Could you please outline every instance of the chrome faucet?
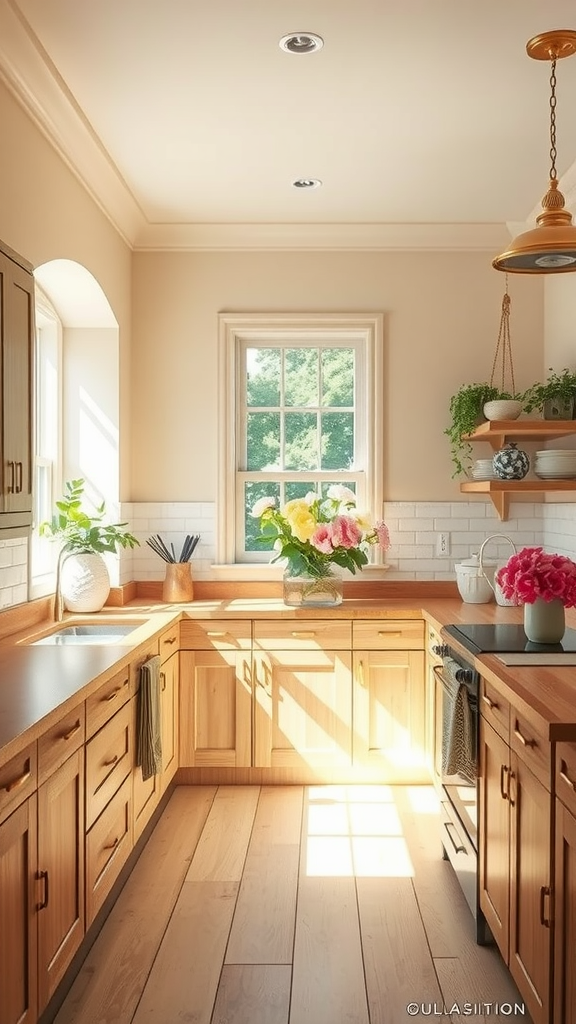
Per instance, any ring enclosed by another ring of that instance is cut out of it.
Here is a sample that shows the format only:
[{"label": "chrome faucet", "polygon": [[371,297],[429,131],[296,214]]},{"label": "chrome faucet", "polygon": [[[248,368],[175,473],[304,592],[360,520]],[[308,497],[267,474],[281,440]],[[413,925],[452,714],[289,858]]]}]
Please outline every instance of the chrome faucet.
[{"label": "chrome faucet", "polygon": [[71,556],[73,552],[64,547],[60,551],[58,556],[56,574],[56,582],[54,600],[54,622],[60,622],[63,618],[63,600],[61,590],[61,575],[62,567],[67,558]]}]

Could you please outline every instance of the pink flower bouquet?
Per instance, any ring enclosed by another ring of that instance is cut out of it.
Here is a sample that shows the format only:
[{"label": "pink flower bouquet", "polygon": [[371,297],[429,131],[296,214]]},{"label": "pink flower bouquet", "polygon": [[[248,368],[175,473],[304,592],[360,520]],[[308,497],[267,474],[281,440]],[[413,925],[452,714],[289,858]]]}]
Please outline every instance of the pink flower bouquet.
[{"label": "pink flower bouquet", "polygon": [[526,547],[511,556],[505,566],[498,570],[495,577],[506,599],[514,599],[520,604],[533,604],[539,597],[547,602],[557,599],[561,601],[565,607],[576,607],[576,563],[562,555],[545,553],[542,547]]},{"label": "pink flower bouquet", "polygon": [[273,541],[275,553],[272,562],[285,558],[293,576],[305,573],[320,577],[329,575],[332,565],[337,565],[354,573],[369,562],[368,550],[371,545],[377,545],[384,551],[390,547],[389,530],[383,521],[372,522],[369,516],[356,510],[356,494],[343,485],[331,485],[325,499],[311,492],[305,498],[288,501],[282,509],[276,508],[276,498],[263,496],[253,507],[251,515],[261,520],[260,542],[268,544]]}]

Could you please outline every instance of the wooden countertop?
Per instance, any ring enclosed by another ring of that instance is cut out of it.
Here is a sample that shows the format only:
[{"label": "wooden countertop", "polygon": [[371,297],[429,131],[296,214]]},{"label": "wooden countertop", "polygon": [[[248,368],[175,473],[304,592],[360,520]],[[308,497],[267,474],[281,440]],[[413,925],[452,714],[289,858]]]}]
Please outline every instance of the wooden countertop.
[{"label": "wooden countertop", "polygon": [[[346,600],[336,609],[291,609],[275,598],[242,598],[198,601],[180,605],[167,605],[157,601],[135,600],[118,609],[109,609],[92,616],[67,615],[59,626],[45,619],[0,639],[0,765],[47,729],[62,715],[126,665],[158,635],[182,616],[204,619],[245,619],[278,618],[295,620],[338,617],[355,619],[384,618],[424,618],[438,632],[447,624],[472,623],[522,623],[522,609],[488,604],[467,604],[457,597],[437,598],[423,596],[421,600],[414,598]],[[576,738],[576,669],[568,667],[506,667],[492,655],[481,655],[474,659],[475,665],[485,677],[500,680],[518,700],[535,709],[550,725],[555,738]],[[80,621],[122,622],[127,620],[136,622],[135,631],[109,645],[65,646],[30,646],[30,641],[64,625]],[[568,625],[576,626],[576,612],[567,612]],[[570,727],[562,732],[562,723]]]}]

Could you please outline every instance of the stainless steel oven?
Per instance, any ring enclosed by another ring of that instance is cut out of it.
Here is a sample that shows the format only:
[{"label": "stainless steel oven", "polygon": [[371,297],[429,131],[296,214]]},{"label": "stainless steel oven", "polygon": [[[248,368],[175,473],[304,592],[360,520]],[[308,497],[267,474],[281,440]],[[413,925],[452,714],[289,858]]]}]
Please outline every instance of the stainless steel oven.
[{"label": "stainless steel oven", "polygon": [[479,675],[472,665],[448,645],[442,644],[432,649],[443,660],[434,667],[437,730],[435,741],[435,773],[441,802],[442,822],[442,854],[452,865],[475,920],[477,942],[483,944],[488,940],[486,923],[479,906],[478,871],[478,761],[479,739]]}]

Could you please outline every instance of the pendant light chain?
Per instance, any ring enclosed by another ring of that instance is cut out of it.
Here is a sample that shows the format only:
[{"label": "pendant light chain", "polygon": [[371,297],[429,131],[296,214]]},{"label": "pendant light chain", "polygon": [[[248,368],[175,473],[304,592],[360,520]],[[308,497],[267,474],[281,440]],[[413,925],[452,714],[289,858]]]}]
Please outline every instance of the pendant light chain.
[{"label": "pendant light chain", "polygon": [[550,88],[551,88],[550,103],[550,155],[551,161],[550,180],[557,180],[556,163],[557,152],[556,147],[556,58],[553,58],[551,65]]},{"label": "pendant light chain", "polygon": [[516,392],[512,356],[510,329],[510,311],[511,301],[508,291],[508,274],[506,274],[505,291],[502,301],[501,314],[498,338],[490,380],[490,386],[494,386],[494,379],[498,362],[500,360],[500,392],[504,393],[507,366],[509,368],[511,387],[511,395],[514,396]]}]

